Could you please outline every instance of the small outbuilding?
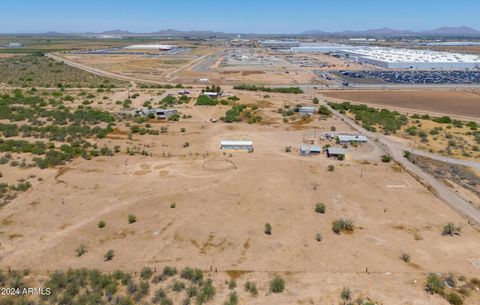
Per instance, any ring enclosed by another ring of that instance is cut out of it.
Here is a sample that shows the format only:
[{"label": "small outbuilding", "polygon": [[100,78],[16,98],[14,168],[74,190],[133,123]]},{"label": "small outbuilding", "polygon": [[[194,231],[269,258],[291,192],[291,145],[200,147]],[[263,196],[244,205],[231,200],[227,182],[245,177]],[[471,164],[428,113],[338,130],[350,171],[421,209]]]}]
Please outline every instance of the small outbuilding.
[{"label": "small outbuilding", "polygon": [[302,106],[298,108],[298,112],[303,115],[311,115],[315,114],[316,110],[316,107],[310,106]]},{"label": "small outbuilding", "polygon": [[8,44],[7,43],[6,47],[11,48],[19,48],[23,47],[23,44],[19,42],[12,42]]},{"label": "small outbuilding", "polygon": [[300,148],[300,153],[302,156],[306,156],[313,155],[321,154],[321,148],[318,146],[314,146],[302,145]]},{"label": "small outbuilding", "polygon": [[149,116],[153,114],[156,117],[160,119],[167,119],[174,115],[178,113],[176,109],[169,109],[156,108],[152,109],[139,109],[135,111],[136,114],[144,116]]},{"label": "small outbuilding", "polygon": [[330,159],[330,157],[339,158],[344,158],[346,153],[345,149],[337,147],[328,147],[327,150],[327,155]]},{"label": "small outbuilding", "polygon": [[210,97],[216,98],[219,97],[220,97],[224,94],[221,92],[203,92],[203,95]]},{"label": "small outbuilding", "polygon": [[222,150],[246,150],[249,152],[253,152],[254,150],[252,141],[221,141],[220,145]]},{"label": "small outbuilding", "polygon": [[343,135],[337,135],[338,143],[344,145],[344,144],[348,144],[353,142],[358,143],[367,143],[368,141],[367,137],[362,135],[348,135],[343,134]]}]

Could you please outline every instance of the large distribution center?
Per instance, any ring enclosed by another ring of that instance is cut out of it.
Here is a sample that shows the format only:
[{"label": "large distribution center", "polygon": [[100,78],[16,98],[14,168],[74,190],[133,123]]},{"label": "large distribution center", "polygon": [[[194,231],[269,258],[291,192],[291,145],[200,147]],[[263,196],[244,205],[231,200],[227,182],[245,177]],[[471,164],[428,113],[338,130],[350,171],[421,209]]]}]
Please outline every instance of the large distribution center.
[{"label": "large distribution center", "polygon": [[356,62],[371,64],[386,68],[407,69],[435,69],[442,70],[471,69],[480,68],[480,56],[475,55],[463,54],[425,50],[401,49],[393,48],[371,47],[362,47],[353,49],[343,50],[343,53],[349,54]]},{"label": "large distribution center", "polygon": [[283,40],[265,40],[260,42],[260,43],[264,48],[277,49],[288,49],[301,46],[299,45],[301,44],[297,41]]}]

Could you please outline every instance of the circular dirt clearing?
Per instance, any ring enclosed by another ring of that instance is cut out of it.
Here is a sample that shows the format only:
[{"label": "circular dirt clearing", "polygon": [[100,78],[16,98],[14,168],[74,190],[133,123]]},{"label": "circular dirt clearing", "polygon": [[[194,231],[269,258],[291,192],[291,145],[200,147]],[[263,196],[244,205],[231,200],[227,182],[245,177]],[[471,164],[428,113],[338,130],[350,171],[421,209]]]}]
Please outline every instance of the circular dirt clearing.
[{"label": "circular dirt clearing", "polygon": [[226,159],[214,159],[206,161],[203,165],[203,168],[210,171],[229,171],[237,168],[236,167],[235,164],[231,161]]}]

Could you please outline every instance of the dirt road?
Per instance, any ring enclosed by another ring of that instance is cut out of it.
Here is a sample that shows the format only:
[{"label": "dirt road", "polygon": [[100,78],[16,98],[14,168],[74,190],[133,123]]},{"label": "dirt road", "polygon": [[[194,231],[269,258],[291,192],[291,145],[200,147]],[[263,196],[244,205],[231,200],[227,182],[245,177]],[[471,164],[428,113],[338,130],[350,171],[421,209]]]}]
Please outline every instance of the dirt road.
[{"label": "dirt road", "polygon": [[[454,209],[468,218],[480,224],[480,211],[475,208],[466,200],[433,177],[425,173],[418,167],[403,156],[403,152],[411,149],[392,142],[386,137],[380,134],[370,132],[356,124],[354,121],[325,104],[332,112],[337,117],[342,120],[360,133],[366,136],[375,144],[381,147],[386,153],[391,155],[394,160],[412,175],[434,192],[437,196],[445,201]],[[427,155],[437,160],[459,164],[467,163],[471,166],[470,162],[476,163],[475,167],[479,167],[478,162],[452,159],[423,152],[415,151],[415,154]]]}]

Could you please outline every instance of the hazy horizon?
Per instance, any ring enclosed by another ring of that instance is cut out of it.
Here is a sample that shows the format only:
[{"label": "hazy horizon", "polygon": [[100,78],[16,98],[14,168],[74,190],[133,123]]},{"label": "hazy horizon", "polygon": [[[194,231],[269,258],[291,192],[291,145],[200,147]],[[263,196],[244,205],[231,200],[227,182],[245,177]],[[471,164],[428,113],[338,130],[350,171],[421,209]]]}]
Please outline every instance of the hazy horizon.
[{"label": "hazy horizon", "polygon": [[152,0],[124,1],[105,0],[101,2],[90,0],[74,3],[56,0],[38,2],[31,0],[11,1],[0,5],[5,13],[0,22],[0,33],[40,33],[52,31],[68,33],[80,32],[100,32],[119,29],[139,33],[153,32],[165,29],[172,29],[184,31],[219,31],[229,33],[294,34],[310,30],[320,30],[328,32],[336,32],[348,30],[366,30],[386,27],[399,30],[422,31],[442,27],[455,27],[464,26],[480,29],[480,21],[476,14],[480,9],[480,3],[472,3],[466,0],[439,4],[435,1],[429,0],[420,2],[411,0],[399,2],[386,0],[381,3],[371,0],[361,2],[349,0],[344,1],[340,4],[323,1],[298,0],[293,5],[284,1],[265,0],[260,3],[250,0],[243,1],[241,4],[224,1],[202,1],[181,0],[176,2],[160,3]]}]

